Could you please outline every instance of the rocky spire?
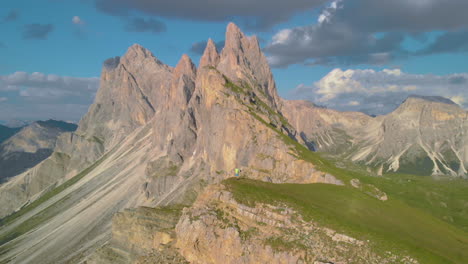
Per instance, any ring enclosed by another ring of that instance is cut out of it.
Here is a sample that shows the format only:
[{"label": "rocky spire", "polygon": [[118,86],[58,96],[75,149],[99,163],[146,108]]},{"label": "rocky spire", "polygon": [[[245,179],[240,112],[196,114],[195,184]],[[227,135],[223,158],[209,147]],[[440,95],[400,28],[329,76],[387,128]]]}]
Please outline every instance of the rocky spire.
[{"label": "rocky spire", "polygon": [[202,68],[207,66],[211,66],[216,67],[219,62],[220,57],[214,42],[212,39],[209,39],[203,55],[200,60],[200,64],[199,67]]},{"label": "rocky spire", "polygon": [[228,52],[229,51],[240,51],[238,50],[242,48],[242,41],[245,37],[245,35],[241,31],[237,25],[232,22],[228,24],[226,32],[226,38],[224,51]]},{"label": "rocky spire", "polygon": [[175,106],[176,108],[183,109],[190,99],[195,88],[195,81],[197,73],[196,67],[188,55],[184,54],[179,61],[173,72],[173,79],[172,88],[170,92],[170,98],[169,102],[171,107]]},{"label": "rocky spire", "polygon": [[196,74],[196,67],[189,56],[185,54],[184,53],[174,70],[175,77],[177,77],[173,79],[177,79],[177,78],[182,75],[186,75],[190,77],[191,78],[195,78]]},{"label": "rocky spire", "polygon": [[260,48],[258,40],[255,36],[249,37],[245,36],[239,28],[233,23],[228,24],[226,34],[226,43],[220,57],[220,61],[217,68],[225,75],[233,81],[239,80],[248,81],[249,85],[260,94],[264,94],[266,102],[271,106],[277,105],[279,101],[279,96],[277,95],[276,86],[267,60]]}]

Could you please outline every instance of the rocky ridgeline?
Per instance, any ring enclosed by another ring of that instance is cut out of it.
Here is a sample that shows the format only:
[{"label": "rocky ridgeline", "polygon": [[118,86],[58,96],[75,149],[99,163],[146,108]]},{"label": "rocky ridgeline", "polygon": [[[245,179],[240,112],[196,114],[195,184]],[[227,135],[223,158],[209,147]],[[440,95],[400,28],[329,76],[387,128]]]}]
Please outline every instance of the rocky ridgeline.
[{"label": "rocky ridgeline", "polygon": [[445,176],[467,178],[468,154],[468,112],[446,98],[435,100],[434,97],[411,96],[395,111],[384,116],[379,116],[374,118],[361,113],[343,112],[322,108],[305,101],[284,101],[283,113],[297,131],[301,141],[312,149],[328,153],[360,164],[372,169],[374,174],[381,175],[388,172],[397,172],[422,175]]},{"label": "rocky ridgeline", "polygon": [[[159,220],[163,214],[164,219],[171,215],[164,212],[177,212],[177,210],[166,208],[128,210],[114,217],[112,239],[110,243],[98,251],[91,263],[120,263],[115,260],[134,254],[131,259],[127,258],[125,263],[154,260],[166,256],[173,256],[173,260],[159,263],[198,263],[202,264],[217,263],[370,263],[419,263],[407,256],[398,256],[389,252],[380,255],[373,252],[368,243],[311,222],[304,221],[300,215],[286,206],[276,206],[258,203],[253,207],[238,203],[223,185],[212,185],[205,190],[191,207],[179,211],[179,218],[172,218],[169,222],[174,229],[167,229],[167,222]],[[134,214],[139,211],[148,211],[147,215],[153,218],[143,218],[142,213]],[[132,249],[133,245],[140,245],[138,250]],[[139,222],[139,227],[135,228],[135,222]],[[121,244],[121,250],[114,250]]]}]

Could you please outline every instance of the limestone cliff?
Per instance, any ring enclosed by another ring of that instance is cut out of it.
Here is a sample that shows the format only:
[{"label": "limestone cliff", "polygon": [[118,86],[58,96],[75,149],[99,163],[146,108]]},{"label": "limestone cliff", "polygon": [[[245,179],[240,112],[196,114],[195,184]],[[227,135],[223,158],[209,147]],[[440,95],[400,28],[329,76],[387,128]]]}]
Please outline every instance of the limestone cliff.
[{"label": "limestone cliff", "polygon": [[129,209],[118,213],[113,217],[112,226],[112,239],[103,247],[96,251],[86,262],[90,264],[94,263],[98,264],[137,263],[156,263],[165,264],[188,263],[174,247],[176,235],[174,229],[181,215],[181,209],[168,207],[162,208],[151,208],[139,207],[141,208]]}]

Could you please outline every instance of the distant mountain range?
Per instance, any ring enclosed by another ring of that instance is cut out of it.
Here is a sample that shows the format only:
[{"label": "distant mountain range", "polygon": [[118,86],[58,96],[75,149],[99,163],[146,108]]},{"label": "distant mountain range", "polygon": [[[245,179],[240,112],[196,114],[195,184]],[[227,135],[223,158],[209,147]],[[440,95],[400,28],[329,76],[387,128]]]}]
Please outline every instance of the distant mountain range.
[{"label": "distant mountain range", "polygon": [[0,182],[7,180],[10,177],[17,175],[26,170],[33,167],[51,155],[55,147],[55,143],[57,139],[62,133],[76,131],[77,125],[55,120],[48,120],[34,122],[22,128],[15,128],[1,127],[5,140],[0,145]]},{"label": "distant mountain range", "polygon": [[383,116],[371,117],[361,113],[341,112],[316,107],[310,103],[302,101],[289,101],[283,111],[298,131],[300,135],[300,139],[313,150],[329,153],[339,158],[353,161],[370,168],[378,175],[391,172],[407,173],[420,175],[449,176],[467,178],[468,158],[468,112],[450,100],[440,97],[411,96],[393,112]]},{"label": "distant mountain range", "polygon": [[[279,97],[273,75],[256,37],[246,36],[234,23],[227,26],[225,46],[220,53],[210,39],[197,67],[187,55],[183,55],[175,68],[164,64],[148,50],[136,43],[122,56],[107,60],[103,66],[100,86],[94,102],[76,128],[71,124],[55,121],[37,122],[25,127],[2,143],[0,153],[4,160],[2,173],[11,169],[0,189],[0,263],[221,263],[384,263],[468,263],[468,218],[466,193],[468,160],[468,129],[467,112],[448,100],[441,98],[412,96],[393,112],[384,116],[372,117],[358,112],[341,112],[316,106],[310,102],[285,100]],[[449,179],[438,182],[414,174]],[[32,152],[38,155],[35,159],[27,158]],[[235,171],[240,171],[240,177],[233,179]]]}]

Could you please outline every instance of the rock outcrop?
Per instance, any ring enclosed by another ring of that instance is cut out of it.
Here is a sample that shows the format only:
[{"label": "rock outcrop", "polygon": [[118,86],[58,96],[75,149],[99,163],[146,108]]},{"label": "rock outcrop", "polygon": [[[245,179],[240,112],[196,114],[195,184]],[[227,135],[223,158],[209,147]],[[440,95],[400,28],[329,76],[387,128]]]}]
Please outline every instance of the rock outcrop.
[{"label": "rock outcrop", "polygon": [[[100,249],[90,259],[90,263],[141,263],[136,260],[160,260],[156,263],[198,263],[202,264],[231,263],[392,263],[419,263],[408,256],[400,256],[389,252],[377,254],[368,243],[312,222],[304,221],[301,215],[286,206],[257,203],[254,207],[237,202],[223,184],[207,187],[191,207],[177,210],[166,208],[126,210],[114,217],[112,238],[109,244]],[[160,261],[164,256],[171,256],[171,260]]]},{"label": "rock outcrop", "polygon": [[187,262],[174,247],[176,237],[175,232],[175,226],[180,218],[181,212],[181,208],[151,208],[139,207],[141,208],[128,209],[118,213],[113,217],[112,226],[112,238],[108,243],[89,258],[86,262],[90,264],[94,263],[98,264],[137,263],[183,264]]}]

